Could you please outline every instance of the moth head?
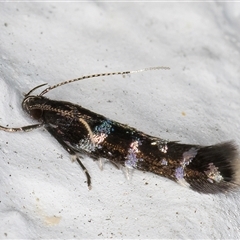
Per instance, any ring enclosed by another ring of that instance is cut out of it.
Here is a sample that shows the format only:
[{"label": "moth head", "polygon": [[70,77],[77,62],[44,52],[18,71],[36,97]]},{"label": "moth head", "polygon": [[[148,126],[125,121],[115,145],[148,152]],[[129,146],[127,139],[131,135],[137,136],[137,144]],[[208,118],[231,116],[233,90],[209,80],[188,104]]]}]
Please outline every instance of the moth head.
[{"label": "moth head", "polygon": [[46,101],[46,98],[41,96],[29,96],[25,97],[22,103],[22,107],[24,111],[28,113],[33,119],[37,120],[41,120],[43,112],[43,110],[41,106],[43,106]]}]

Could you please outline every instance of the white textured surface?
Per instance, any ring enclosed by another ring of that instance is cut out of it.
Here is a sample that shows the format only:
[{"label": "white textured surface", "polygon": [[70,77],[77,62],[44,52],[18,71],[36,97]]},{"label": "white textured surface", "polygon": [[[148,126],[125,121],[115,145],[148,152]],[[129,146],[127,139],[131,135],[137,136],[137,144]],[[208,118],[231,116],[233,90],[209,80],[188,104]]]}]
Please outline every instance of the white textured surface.
[{"label": "white textured surface", "polygon": [[[21,110],[21,102],[25,93],[35,86],[46,82],[50,84],[87,74],[110,71],[133,70],[144,67],[164,65],[171,67],[171,71],[159,71],[136,74],[126,78],[118,77],[91,80],[66,86],[47,95],[53,99],[67,100],[81,105],[122,123],[126,123],[147,133],[167,139],[206,145],[234,139],[240,145],[239,131],[240,127],[240,3],[61,3],[0,3],[0,91],[0,121],[1,125],[21,126],[33,123]],[[46,131],[37,130],[29,133],[11,133],[0,132],[0,238],[169,238],[230,238],[239,239],[240,217],[239,193],[233,196],[224,196],[200,195],[159,176],[136,171],[128,182],[122,172],[107,164],[102,172],[91,159],[86,158],[84,162],[92,176],[93,189],[88,191],[83,173],[77,164],[70,162],[68,155],[56,141]]]}]

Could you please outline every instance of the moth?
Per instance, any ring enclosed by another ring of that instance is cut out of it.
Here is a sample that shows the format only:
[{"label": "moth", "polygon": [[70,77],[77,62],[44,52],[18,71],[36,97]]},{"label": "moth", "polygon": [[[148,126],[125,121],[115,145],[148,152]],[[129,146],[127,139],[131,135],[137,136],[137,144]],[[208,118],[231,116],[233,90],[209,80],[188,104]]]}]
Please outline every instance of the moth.
[{"label": "moth", "polygon": [[46,85],[46,84],[39,85],[28,92],[25,96],[22,102],[22,108],[32,119],[36,120],[37,124],[15,128],[11,128],[0,126],[0,130],[8,132],[26,132],[43,127],[51,134],[70,155],[73,161],[77,161],[84,172],[86,176],[88,188],[91,188],[91,178],[89,173],[82,162],[85,154],[96,160],[106,159],[119,168],[123,168],[127,170],[135,169],[156,174],[167,178],[201,193],[223,193],[234,190],[239,186],[240,161],[237,146],[232,142],[227,142],[209,146],[203,146],[188,144],[183,144],[176,141],[167,141],[158,137],[151,136],[136,129],[110,119],[104,116],[72,103],[65,101],[52,100],[44,96],[50,91],[58,87],[75,82],[86,79],[116,75],[124,75],[151,70],[164,69],[170,69],[166,67],[155,67],[132,71],[105,73],[89,75],[66,81],[57,84],[46,88],[38,95],[32,94],[35,90]]}]

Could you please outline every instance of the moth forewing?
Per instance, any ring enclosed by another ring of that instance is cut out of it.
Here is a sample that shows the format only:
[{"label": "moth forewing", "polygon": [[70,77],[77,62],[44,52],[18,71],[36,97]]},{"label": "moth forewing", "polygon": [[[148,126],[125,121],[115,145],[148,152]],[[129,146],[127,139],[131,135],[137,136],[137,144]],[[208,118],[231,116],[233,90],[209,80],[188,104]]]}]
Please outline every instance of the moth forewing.
[{"label": "moth forewing", "polygon": [[39,95],[33,95],[33,92],[38,88],[44,85],[40,85],[32,89],[26,94],[22,104],[23,110],[39,123],[36,124],[17,128],[11,128],[0,126],[0,130],[10,132],[29,131],[43,126],[62,146],[71,156],[71,159],[79,163],[86,176],[88,187],[91,188],[91,177],[81,160],[86,154],[94,159],[107,159],[115,165],[121,166],[131,172],[132,169],[151,172],[161,176],[166,177],[182,185],[203,193],[213,193],[226,192],[235,189],[240,184],[239,171],[240,167],[238,150],[234,143],[230,142],[205,147],[196,145],[167,141],[160,138],[151,136],[136,129],[112,120],[104,116],[77,105],[70,102],[53,100],[47,98],[43,95],[56,88],[71,83],[87,79],[98,77],[116,75],[121,75],[159,69],[170,69],[165,67],[157,67],[131,71],[96,74],[86,76],[62,82],[44,89]]}]

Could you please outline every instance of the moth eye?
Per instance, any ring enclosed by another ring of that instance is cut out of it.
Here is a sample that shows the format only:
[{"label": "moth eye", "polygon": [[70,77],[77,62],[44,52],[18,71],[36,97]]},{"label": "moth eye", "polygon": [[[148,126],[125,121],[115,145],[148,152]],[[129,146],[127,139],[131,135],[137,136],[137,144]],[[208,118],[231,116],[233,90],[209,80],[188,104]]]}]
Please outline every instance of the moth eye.
[{"label": "moth eye", "polygon": [[33,109],[32,111],[31,109],[29,113],[32,118],[38,120],[42,117],[42,112],[44,112],[40,109]]}]

